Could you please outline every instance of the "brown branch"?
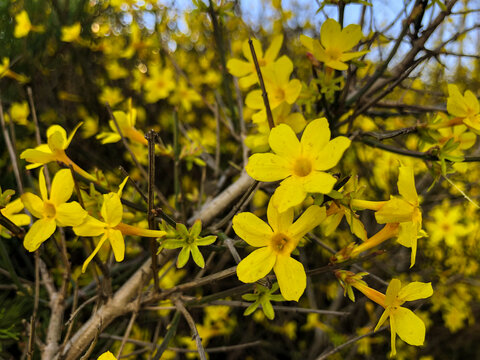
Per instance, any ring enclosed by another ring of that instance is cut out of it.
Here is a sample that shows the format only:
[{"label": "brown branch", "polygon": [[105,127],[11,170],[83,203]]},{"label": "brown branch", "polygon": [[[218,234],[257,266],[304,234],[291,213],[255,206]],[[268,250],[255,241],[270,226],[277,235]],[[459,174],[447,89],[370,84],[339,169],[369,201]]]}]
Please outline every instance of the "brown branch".
[{"label": "brown branch", "polygon": [[253,42],[250,38],[248,41],[253,60],[259,81],[261,89],[262,89],[262,96],[266,110],[266,113],[268,122],[270,129],[273,129],[275,126],[272,113],[270,106],[266,89],[261,71],[256,54],[253,44]]},{"label": "brown branch", "polygon": [[188,324],[190,328],[192,333],[192,337],[195,341],[197,346],[198,353],[201,360],[206,360],[206,354],[202,344],[202,340],[199,334],[194,320],[179,298],[177,297],[172,301],[177,309],[182,313]]}]

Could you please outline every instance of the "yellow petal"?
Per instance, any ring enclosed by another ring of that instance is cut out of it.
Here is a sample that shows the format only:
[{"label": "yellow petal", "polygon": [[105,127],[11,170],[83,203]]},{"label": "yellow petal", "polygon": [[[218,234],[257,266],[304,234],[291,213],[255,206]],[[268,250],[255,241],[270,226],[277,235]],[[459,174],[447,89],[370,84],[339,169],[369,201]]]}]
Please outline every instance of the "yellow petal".
[{"label": "yellow petal", "polygon": [[112,248],[116,261],[119,262],[123,261],[125,252],[125,244],[123,236],[120,230],[112,229],[108,231],[108,238]]},{"label": "yellow petal", "polygon": [[456,85],[452,84],[448,84],[448,90],[449,96],[447,100],[447,109],[448,113],[454,116],[462,117],[466,117],[468,114],[468,110],[465,101],[463,97],[459,91]]},{"label": "yellow petal", "polygon": [[120,198],[117,193],[111,192],[103,195],[104,201],[101,210],[101,214],[106,223],[111,227],[118,225],[122,219],[123,215],[123,207]]},{"label": "yellow petal", "polygon": [[97,360],[117,360],[117,358],[110,352],[108,351],[106,352],[99,356]]},{"label": "yellow petal", "polygon": [[45,177],[44,173],[45,169],[43,166],[40,170],[39,175],[39,188],[41,196],[44,201],[47,200],[48,200],[48,194],[47,190]]},{"label": "yellow petal", "polygon": [[361,39],[363,35],[360,25],[354,24],[350,24],[341,30],[341,32],[338,37],[338,43],[335,45],[342,50],[342,52],[349,50],[355,46]]},{"label": "yellow petal", "polygon": [[279,52],[283,42],[283,35],[278,35],[273,38],[273,39],[270,45],[266,51],[264,57],[265,61],[268,63],[273,62],[278,55]]},{"label": "yellow petal", "polygon": [[302,264],[289,256],[284,256],[278,255],[274,268],[275,275],[276,275],[282,296],[287,300],[292,301],[298,301],[300,297],[303,293],[306,287],[306,274]]},{"label": "yellow petal", "polygon": [[342,136],[340,136],[333,139],[326,144],[321,150],[313,154],[315,155],[314,168],[317,170],[328,170],[332,168],[337,165],[346,150],[350,145],[352,140]]},{"label": "yellow petal", "polygon": [[54,154],[49,149],[48,145],[44,144],[45,145],[41,145],[34,149],[28,149],[24,151],[20,154],[20,159],[24,159],[28,162],[36,164],[45,164],[55,160],[56,158]]},{"label": "yellow petal", "polygon": [[247,89],[258,81],[258,77],[256,73],[257,72],[253,72],[248,75],[239,79],[239,85],[241,89]]},{"label": "yellow petal", "polygon": [[253,90],[248,93],[245,100],[245,104],[250,108],[253,109],[264,109],[264,102],[262,96],[262,91],[260,90]]},{"label": "yellow petal", "polygon": [[302,45],[306,47],[310,53],[313,53],[313,43],[315,40],[307,36],[302,34],[300,37],[300,41],[302,44]]},{"label": "yellow petal", "polygon": [[251,63],[242,60],[236,59],[231,59],[227,62],[227,66],[229,73],[237,77],[242,77],[252,73],[253,69],[253,67]]},{"label": "yellow petal", "polygon": [[320,207],[316,205],[312,205],[305,210],[302,214],[288,229],[288,233],[292,235],[295,239],[299,240],[307,233],[312,230],[322,222],[326,219],[326,211],[325,207]]},{"label": "yellow petal", "polygon": [[83,123],[84,122],[81,122],[77,124],[68,137],[65,146],[65,148],[67,148],[71,142],[74,136],[79,128]]},{"label": "yellow petal", "polygon": [[289,162],[293,162],[295,158],[299,156],[301,148],[300,143],[295,133],[291,127],[285,124],[280,124],[272,129],[269,136],[269,143],[272,150],[279,156],[285,159]]},{"label": "yellow petal", "polygon": [[[245,57],[249,62],[253,63],[253,61],[250,46],[248,40],[246,40],[243,44],[242,48],[243,54]],[[255,52],[257,59],[259,59],[263,58],[263,52],[261,44],[257,39],[251,39],[252,41]]]},{"label": "yellow petal", "polygon": [[330,133],[329,126],[328,122],[326,118],[320,118],[312,121],[307,125],[301,139],[302,153],[313,156],[317,154],[326,146],[330,139]]},{"label": "yellow petal", "polygon": [[338,43],[341,31],[341,27],[339,23],[333,19],[327,19],[322,25],[320,33],[320,39],[322,44],[325,48],[336,47],[339,45]]},{"label": "yellow petal", "polygon": [[337,181],[335,177],[330,174],[324,172],[318,171],[312,171],[309,175],[303,178],[303,187],[306,192],[327,194],[332,191],[334,186]]},{"label": "yellow petal", "polygon": [[290,175],[291,175],[291,165],[286,159],[271,153],[264,153],[260,154],[253,154],[249,159],[245,169],[246,171],[253,179],[261,181],[275,181],[283,179]]},{"label": "yellow petal", "polygon": [[395,310],[394,315],[396,328],[396,332],[402,340],[406,342],[411,345],[417,345],[415,346],[423,345],[425,337],[425,326],[422,320],[409,309],[401,307],[399,307]]},{"label": "yellow petal", "polygon": [[54,219],[50,219],[44,218],[36,221],[29,230],[25,236],[24,241],[24,246],[28,251],[32,252],[38,249],[43,242],[45,241],[54,233],[56,228],[56,224]]},{"label": "yellow petal", "polygon": [[289,104],[293,104],[297,99],[300,94],[302,87],[301,82],[297,79],[291,79],[293,80],[289,81],[286,87],[284,87],[285,101]]},{"label": "yellow petal", "polygon": [[55,205],[59,205],[66,202],[71,196],[74,188],[74,183],[70,169],[62,169],[57,172],[54,177],[52,183],[50,195],[50,199]]},{"label": "yellow petal", "polygon": [[238,264],[237,269],[237,275],[240,281],[247,283],[251,283],[256,281],[266,276],[270,272],[274,265],[276,260],[276,256],[269,247],[264,247],[254,251],[245,258]]},{"label": "yellow petal", "polygon": [[34,216],[38,218],[42,218],[43,216],[44,207],[43,206],[44,204],[41,198],[34,194],[29,192],[27,192],[22,195],[21,196],[21,200],[23,203],[26,209]]},{"label": "yellow petal", "polygon": [[390,356],[392,357],[396,355],[396,340],[397,328],[395,320],[395,318],[391,312],[390,317],[390,322],[391,342],[391,351]]},{"label": "yellow petal", "polygon": [[401,281],[398,279],[392,279],[389,284],[386,291],[385,298],[385,305],[390,306],[394,303],[401,288]]},{"label": "yellow petal", "polygon": [[375,331],[377,331],[383,324],[389,316],[390,315],[390,311],[389,309],[385,309],[380,318],[374,330]]},{"label": "yellow petal", "polygon": [[290,177],[281,182],[280,186],[275,190],[273,201],[279,212],[283,212],[288,210],[291,207],[299,205],[305,198],[307,194],[303,187],[303,183],[296,178]]},{"label": "yellow petal", "polygon": [[59,226],[76,226],[81,225],[88,213],[80,206],[80,204],[74,201],[75,202],[65,203],[61,204],[56,207],[56,220]]},{"label": "yellow petal", "polygon": [[262,220],[255,215],[248,212],[244,212],[239,214],[235,215],[232,221],[233,228],[236,234],[250,245],[256,247],[267,246],[273,233],[272,229]]},{"label": "yellow petal", "polygon": [[273,198],[271,198],[268,205],[267,212],[267,216],[269,224],[275,232],[280,233],[286,232],[292,224],[294,215],[293,207],[285,211],[280,213],[277,208],[274,204]]},{"label": "yellow petal", "polygon": [[407,222],[412,220],[414,208],[411,204],[404,200],[394,197],[393,197],[385,203],[375,214],[375,217],[378,223],[382,224],[385,223],[394,223]]},{"label": "yellow petal", "polygon": [[87,216],[81,224],[77,226],[73,227],[73,230],[77,236],[97,236],[105,233],[106,224],[91,216]]},{"label": "yellow petal", "polygon": [[399,171],[399,175],[397,184],[399,193],[402,196],[409,202],[413,205],[418,205],[418,197],[415,186],[414,174],[413,167],[409,166],[400,166]]},{"label": "yellow petal", "polygon": [[104,234],[99,241],[96,247],[93,251],[87,258],[84,262],[82,266],[82,273],[84,273],[89,263],[100,249],[103,244],[107,239],[107,235],[105,234]]},{"label": "yellow petal", "polygon": [[465,91],[464,96],[465,101],[469,109],[472,113],[477,114],[479,111],[479,103],[477,98],[470,90],[466,90],[468,91]]},{"label": "yellow petal", "polygon": [[400,290],[397,297],[403,301],[410,301],[427,298],[433,295],[433,289],[431,283],[415,282],[411,282]]},{"label": "yellow petal", "polygon": [[[59,125],[51,125],[47,130],[47,137],[50,148],[51,150],[53,145],[54,148],[62,149],[66,149],[67,139],[67,134],[64,128]],[[52,142],[52,146],[50,146],[51,141]],[[49,139],[52,138],[52,140]]]}]

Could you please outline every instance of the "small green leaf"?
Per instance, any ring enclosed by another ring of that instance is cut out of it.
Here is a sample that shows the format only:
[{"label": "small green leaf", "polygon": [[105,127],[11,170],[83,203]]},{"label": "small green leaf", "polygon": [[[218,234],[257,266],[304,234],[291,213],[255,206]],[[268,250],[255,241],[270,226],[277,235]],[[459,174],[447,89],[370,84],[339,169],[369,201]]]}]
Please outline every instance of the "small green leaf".
[{"label": "small green leaf", "polygon": [[195,244],[199,246],[204,246],[213,244],[216,240],[217,236],[212,235],[210,236],[204,237],[199,239],[195,241]]},{"label": "small green leaf", "polygon": [[202,229],[202,227],[201,220],[197,219],[194,223],[189,232],[190,236],[194,239],[195,239],[199,236]]},{"label": "small green leaf", "polygon": [[262,308],[265,315],[268,319],[273,320],[275,316],[274,310],[270,302],[271,301],[266,300],[264,301],[262,301]]},{"label": "small green leaf", "polygon": [[205,264],[204,259],[201,253],[198,248],[195,244],[192,244],[190,248],[191,248],[191,251],[193,259],[198,266],[202,268],[204,268]]},{"label": "small green leaf", "polygon": [[177,261],[177,268],[182,268],[188,262],[190,255],[190,247],[188,246],[184,246],[186,247],[183,247],[178,256]]},{"label": "small green leaf", "polygon": [[246,316],[250,315],[251,314],[258,308],[259,304],[259,302],[256,302],[252,304],[244,311],[243,315]]}]

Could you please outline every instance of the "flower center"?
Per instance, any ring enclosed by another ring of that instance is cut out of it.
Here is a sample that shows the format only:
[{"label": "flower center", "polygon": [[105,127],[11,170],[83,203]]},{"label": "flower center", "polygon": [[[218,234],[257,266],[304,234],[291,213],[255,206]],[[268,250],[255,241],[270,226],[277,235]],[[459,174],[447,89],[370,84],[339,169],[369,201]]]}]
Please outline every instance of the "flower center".
[{"label": "flower center", "polygon": [[49,201],[44,201],[44,212],[47,218],[54,218],[56,214],[56,209],[54,204]]},{"label": "flower center", "polygon": [[272,236],[271,241],[271,246],[275,252],[283,254],[290,254],[293,250],[295,246],[294,241],[291,239],[286,235],[282,233],[276,233]]},{"label": "flower center", "polygon": [[274,90],[273,95],[273,96],[277,101],[282,102],[285,98],[285,91],[280,87]]},{"label": "flower center", "polygon": [[341,57],[342,53],[339,49],[335,48],[327,48],[325,51],[326,55],[332,60],[337,60]]},{"label": "flower center", "polygon": [[305,158],[297,158],[295,162],[293,169],[294,174],[300,177],[304,177],[310,174],[312,170],[312,164],[310,160]]}]

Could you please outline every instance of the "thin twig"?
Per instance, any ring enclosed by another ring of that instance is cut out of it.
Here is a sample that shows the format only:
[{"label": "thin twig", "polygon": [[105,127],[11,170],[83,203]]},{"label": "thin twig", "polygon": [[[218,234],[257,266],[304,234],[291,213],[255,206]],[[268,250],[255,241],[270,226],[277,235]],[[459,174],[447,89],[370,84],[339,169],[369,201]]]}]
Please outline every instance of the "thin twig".
[{"label": "thin twig", "polygon": [[273,129],[275,126],[273,117],[268,98],[268,95],[266,89],[261,71],[256,54],[254,47],[253,42],[250,38],[248,41],[253,60],[259,81],[262,92],[262,96],[266,110],[266,113],[268,122],[270,129]]},{"label": "thin twig", "polygon": [[206,360],[206,354],[202,344],[202,340],[199,334],[194,320],[179,298],[172,300],[178,310],[182,313],[188,324],[190,328],[192,333],[192,338],[196,341],[197,349],[198,353],[201,360]]},{"label": "thin twig", "polygon": [[[156,134],[153,130],[149,130],[145,136],[148,142],[148,159],[149,163],[148,170],[148,208],[147,215],[148,225],[149,229],[155,229],[155,223],[154,219],[155,215],[153,211],[154,207],[154,195],[155,173],[155,138]],[[158,274],[157,267],[157,242],[155,238],[150,238],[149,240],[150,250],[152,262],[152,268],[154,283],[154,291],[158,292],[159,288]]]}]

